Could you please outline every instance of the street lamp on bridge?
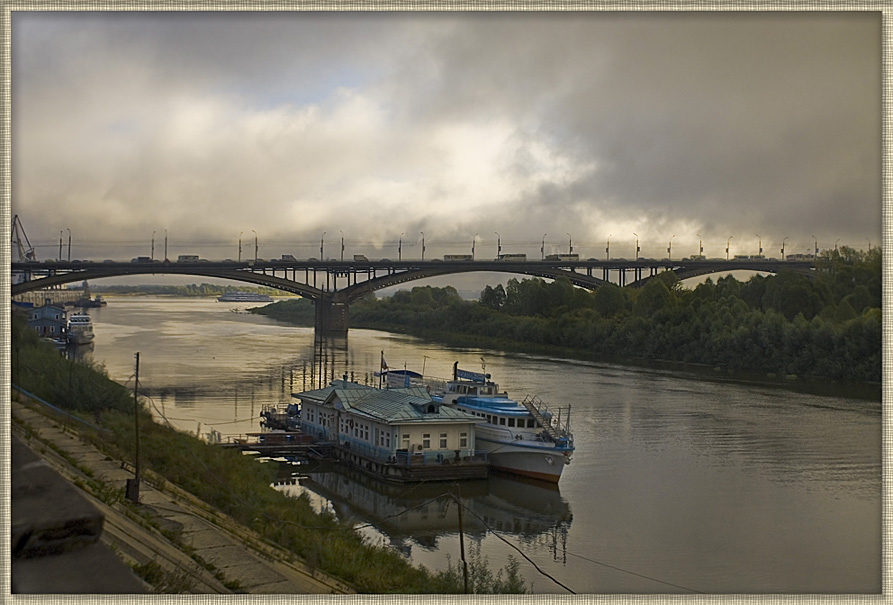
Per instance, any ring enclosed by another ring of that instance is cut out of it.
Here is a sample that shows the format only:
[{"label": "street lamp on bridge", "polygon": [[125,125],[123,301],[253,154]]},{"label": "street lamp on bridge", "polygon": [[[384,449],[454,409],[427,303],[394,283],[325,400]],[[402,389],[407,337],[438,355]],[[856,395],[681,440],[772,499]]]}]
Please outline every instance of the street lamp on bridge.
[{"label": "street lamp on bridge", "polygon": [[63,239],[64,231],[60,229],[60,235],[59,248],[58,259],[61,263],[62,259],[62,255]]},{"label": "street lamp on bridge", "polygon": [[320,246],[320,261],[324,261],[325,260],[324,255],[324,238],[326,234],[325,230],[321,235]]},{"label": "street lamp on bridge", "polygon": [[636,236],[636,239],[635,260],[637,260],[640,251],[638,235],[635,232],[632,234]]},{"label": "street lamp on bridge", "polygon": [[702,238],[701,234],[696,234],[699,238],[699,257],[703,257],[703,253]]},{"label": "street lamp on bridge", "polygon": [[474,237],[473,237],[471,250],[472,254],[472,260],[474,260],[475,252],[475,244],[478,233],[475,233]]},{"label": "street lamp on bridge", "polygon": [[730,245],[730,241],[733,237],[734,236],[730,235],[727,240],[727,245],[726,250],[727,260],[729,260],[729,253]]},{"label": "street lamp on bridge", "polygon": [[569,251],[568,253],[569,255],[573,253],[572,239],[570,233],[568,233],[566,232],[569,237]]},{"label": "street lamp on bridge", "polygon": [[761,236],[758,234],[755,235],[758,237],[759,246],[758,250],[758,254],[761,258],[762,257],[763,251],[761,240]]},{"label": "street lamp on bridge", "polygon": [[257,233],[253,228],[252,231],[255,235],[255,255],[254,259],[256,264],[258,258],[258,237]]},{"label": "street lamp on bridge", "polygon": [[70,229],[66,229],[68,232],[68,262],[72,261],[71,260],[71,233]]},{"label": "street lamp on bridge", "polygon": [[814,241],[814,258],[817,259],[819,249],[818,247],[817,240],[816,236],[813,235]]},{"label": "street lamp on bridge", "polygon": [[606,260],[610,260],[610,239],[612,235],[610,234],[608,235],[606,246]]},{"label": "street lamp on bridge", "polygon": [[244,232],[240,231],[238,243],[238,261],[241,262],[242,246],[242,236]]},{"label": "street lamp on bridge", "polygon": [[151,247],[150,260],[154,261],[154,242],[156,230],[153,230],[151,242]]},{"label": "street lamp on bridge", "polygon": [[425,239],[424,232],[420,231],[421,237],[422,235],[421,244],[421,260],[424,261],[425,245]]},{"label": "street lamp on bridge", "polygon": [[545,239],[547,235],[548,234],[544,234],[543,236],[541,248],[541,260],[544,260],[545,254],[544,256],[544,251]]},{"label": "street lamp on bridge", "polygon": [[343,261],[345,248],[344,241],[343,231],[339,230],[339,231],[341,235],[341,249],[340,260]]},{"label": "street lamp on bridge", "polygon": [[785,261],[785,242],[789,237],[790,236],[786,236],[783,240],[782,246],[780,251],[781,253],[781,259]]},{"label": "street lamp on bridge", "polygon": [[672,235],[669,241],[667,250],[668,252],[668,260],[671,260],[672,239],[675,238],[675,235],[676,234]]},{"label": "street lamp on bridge", "polygon": [[498,232],[494,231],[494,232],[497,236],[497,260],[501,255],[501,240],[500,235]]},{"label": "street lamp on bridge", "polygon": [[401,232],[400,237],[398,243],[398,261],[402,260],[402,235],[405,234]]}]

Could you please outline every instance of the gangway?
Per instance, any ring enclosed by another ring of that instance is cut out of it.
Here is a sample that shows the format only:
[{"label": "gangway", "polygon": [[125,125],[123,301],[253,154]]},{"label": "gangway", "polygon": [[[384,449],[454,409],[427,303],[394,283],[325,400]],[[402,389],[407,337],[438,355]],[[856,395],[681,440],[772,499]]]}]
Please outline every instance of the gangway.
[{"label": "gangway", "polygon": [[564,427],[562,426],[561,413],[561,408],[558,408],[558,418],[556,419],[547,405],[535,395],[527,395],[521,403],[541,425],[552,439],[557,442],[563,439],[567,440],[571,438],[569,427],[569,405]]}]

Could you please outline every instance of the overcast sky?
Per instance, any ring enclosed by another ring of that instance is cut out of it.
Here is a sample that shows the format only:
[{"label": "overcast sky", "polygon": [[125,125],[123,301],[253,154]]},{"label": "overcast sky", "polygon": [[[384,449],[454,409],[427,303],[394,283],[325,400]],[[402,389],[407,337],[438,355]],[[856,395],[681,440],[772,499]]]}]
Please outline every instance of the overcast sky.
[{"label": "overcast sky", "polygon": [[211,259],[236,258],[241,232],[244,258],[253,257],[255,232],[261,258],[316,256],[325,231],[325,256],[338,258],[342,231],[348,255],[395,258],[402,232],[402,258],[418,258],[424,231],[428,258],[447,253],[469,253],[476,232],[476,257],[494,257],[498,231],[504,250],[538,257],[544,233],[547,253],[567,251],[569,235],[581,256],[603,258],[609,236],[612,257],[633,257],[637,232],[644,257],[664,257],[671,237],[674,257],[696,254],[700,233],[707,257],[723,257],[729,235],[732,254],[756,254],[760,236],[766,256],[777,256],[786,236],[786,253],[808,252],[816,236],[820,247],[879,245],[881,228],[881,13],[442,14],[196,13],[12,13],[12,204],[41,260],[58,257],[60,230],[72,234],[72,258],[119,259],[148,254],[155,231],[155,258],[163,256],[164,230],[169,234],[169,257],[192,252]]}]

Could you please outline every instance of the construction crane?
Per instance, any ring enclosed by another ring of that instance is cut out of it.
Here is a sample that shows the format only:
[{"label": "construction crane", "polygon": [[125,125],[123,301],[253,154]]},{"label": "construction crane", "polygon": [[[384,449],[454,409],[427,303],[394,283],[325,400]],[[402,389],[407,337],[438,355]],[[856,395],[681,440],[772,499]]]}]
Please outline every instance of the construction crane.
[{"label": "construction crane", "polygon": [[34,248],[29,241],[18,215],[14,215],[12,223],[12,241],[17,249],[19,262],[25,262],[29,261],[36,262],[36,254]]}]

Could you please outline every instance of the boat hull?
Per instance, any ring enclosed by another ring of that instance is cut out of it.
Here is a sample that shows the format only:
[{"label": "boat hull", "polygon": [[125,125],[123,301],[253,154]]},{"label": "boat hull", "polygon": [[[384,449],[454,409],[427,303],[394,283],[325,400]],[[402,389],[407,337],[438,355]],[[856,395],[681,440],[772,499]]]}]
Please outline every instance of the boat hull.
[{"label": "boat hull", "polygon": [[486,452],[491,469],[554,483],[558,483],[565,466],[570,462],[570,452],[554,448],[534,446],[519,446],[509,442],[494,440],[478,435],[476,439],[477,447]]},{"label": "boat hull", "polygon": [[91,343],[94,339],[94,334],[91,329],[90,331],[80,331],[70,332],[68,336],[70,342],[74,344],[80,345],[87,344]]}]

